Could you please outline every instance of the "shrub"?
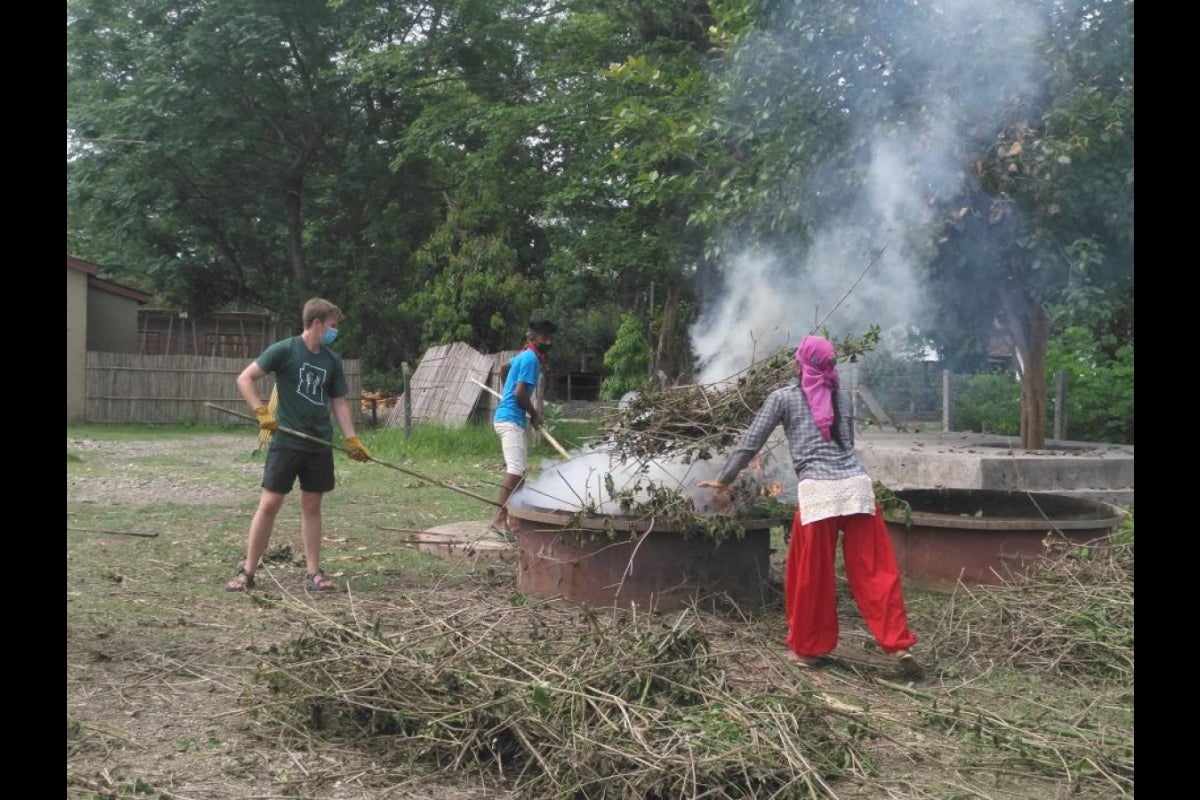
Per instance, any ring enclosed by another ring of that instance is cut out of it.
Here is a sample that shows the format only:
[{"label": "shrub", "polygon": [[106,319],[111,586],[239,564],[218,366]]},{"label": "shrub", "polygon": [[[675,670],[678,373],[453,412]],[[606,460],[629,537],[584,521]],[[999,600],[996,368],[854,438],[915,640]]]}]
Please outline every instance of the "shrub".
[{"label": "shrub", "polygon": [[604,365],[613,373],[604,379],[600,391],[600,399],[609,400],[618,399],[626,392],[637,389],[646,382],[652,361],[651,348],[642,329],[642,324],[633,313],[625,313],[614,342],[604,356]]},{"label": "shrub", "polygon": [[1055,340],[1050,343],[1047,354],[1048,388],[1054,392],[1054,374],[1061,369],[1066,376],[1066,429],[1063,436],[1073,440],[1134,444],[1134,353],[1131,345],[1114,348],[1112,356],[1107,353],[1102,342],[1096,339],[1088,328],[1070,326]]},{"label": "shrub", "polygon": [[969,377],[960,390],[955,393],[953,411],[954,429],[983,433],[1003,435],[1018,435],[1020,431],[1020,385],[1014,376],[1003,372],[980,373]]}]

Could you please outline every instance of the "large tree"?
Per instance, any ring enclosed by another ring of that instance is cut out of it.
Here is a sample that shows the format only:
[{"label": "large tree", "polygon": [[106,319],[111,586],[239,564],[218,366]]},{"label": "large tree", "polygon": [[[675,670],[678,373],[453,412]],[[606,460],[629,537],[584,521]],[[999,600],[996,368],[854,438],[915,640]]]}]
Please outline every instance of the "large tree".
[{"label": "large tree", "polygon": [[[712,241],[755,241],[783,252],[787,261],[801,264],[818,231],[831,222],[856,225],[865,232],[890,228],[925,267],[938,312],[920,320],[922,333],[932,336],[956,368],[982,358],[997,318],[1010,330],[1022,360],[1022,446],[1035,449],[1044,446],[1046,407],[1044,356],[1054,314],[1133,289],[1133,21],[1131,0],[1067,3],[1044,0],[952,5],[831,0],[822,3],[728,0],[714,39],[723,43],[710,126],[727,147],[713,163],[718,179],[698,201],[692,217],[727,234]],[[894,154],[887,173],[871,172],[887,152]]]},{"label": "large tree", "polygon": [[140,268],[165,295],[201,312],[240,300],[294,312],[298,299],[324,284],[305,243],[306,217],[320,175],[331,168],[330,141],[349,113],[346,81],[337,64],[339,46],[338,17],[324,0],[243,3],[170,0],[114,3],[103,0],[73,0],[68,5],[68,130],[74,145],[68,164],[68,211],[76,231],[86,226],[93,259]]},{"label": "large tree", "polygon": [[932,332],[944,340],[971,331],[968,341],[987,342],[994,309],[1016,348],[1021,368],[1021,443],[1027,449],[1044,448],[1047,419],[1046,353],[1056,314],[1069,315],[1100,303],[1132,306],[1133,278],[1134,185],[1133,4],[1125,0],[1050,6],[1043,48],[1052,72],[1036,94],[1018,97],[970,132],[974,148],[964,171],[968,178],[962,193],[943,202],[942,230],[933,267],[935,289],[947,297],[975,297],[983,306],[955,305],[957,319],[942,319]]}]

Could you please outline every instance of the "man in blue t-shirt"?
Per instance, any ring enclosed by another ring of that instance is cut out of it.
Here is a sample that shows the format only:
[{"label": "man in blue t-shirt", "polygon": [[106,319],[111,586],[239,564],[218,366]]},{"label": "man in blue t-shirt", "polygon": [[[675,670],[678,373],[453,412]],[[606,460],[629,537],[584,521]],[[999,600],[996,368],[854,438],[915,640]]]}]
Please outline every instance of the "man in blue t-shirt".
[{"label": "man in blue t-shirt", "polygon": [[526,433],[526,421],[536,429],[541,429],[543,419],[534,402],[534,395],[539,377],[546,367],[546,357],[551,348],[557,326],[549,320],[535,320],[530,322],[526,346],[508,364],[502,394],[494,416],[493,427],[501,441],[506,470],[499,494],[499,507],[491,523],[492,530],[505,538],[511,538],[508,522],[507,504],[510,496],[520,485],[525,476],[527,444]]}]

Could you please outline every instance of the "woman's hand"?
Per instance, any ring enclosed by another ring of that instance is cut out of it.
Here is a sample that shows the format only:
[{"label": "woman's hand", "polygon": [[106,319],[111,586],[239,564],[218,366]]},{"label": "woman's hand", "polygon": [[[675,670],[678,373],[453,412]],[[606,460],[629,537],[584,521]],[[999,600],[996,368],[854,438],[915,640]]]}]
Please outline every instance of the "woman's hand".
[{"label": "woman's hand", "polygon": [[716,480],[705,480],[697,483],[697,487],[716,490],[717,494],[712,504],[712,510],[718,513],[724,513],[729,510],[732,504],[732,499],[728,494],[729,486]]}]

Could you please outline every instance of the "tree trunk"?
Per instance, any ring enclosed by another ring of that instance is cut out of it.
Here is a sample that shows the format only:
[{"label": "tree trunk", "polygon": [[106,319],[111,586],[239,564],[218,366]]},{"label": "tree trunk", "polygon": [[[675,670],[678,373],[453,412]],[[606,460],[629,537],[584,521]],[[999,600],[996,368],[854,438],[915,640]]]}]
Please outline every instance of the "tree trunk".
[{"label": "tree trunk", "polygon": [[1027,450],[1039,450],[1045,447],[1047,416],[1047,394],[1045,368],[1049,334],[1049,319],[1040,305],[1035,304],[1031,310],[1028,340],[1028,350],[1021,382],[1021,447]]},{"label": "tree trunk", "polygon": [[673,285],[668,288],[668,292],[664,307],[662,322],[658,339],[658,345],[654,356],[653,369],[653,374],[657,374],[660,370],[666,372],[673,380],[676,376],[673,367],[673,358],[676,321],[680,290],[678,286]]},{"label": "tree trunk", "polygon": [[287,175],[284,180],[284,187],[288,234],[289,261],[296,289],[302,289],[307,283],[302,241],[302,178]]},{"label": "tree trunk", "polygon": [[1008,327],[1019,357],[1021,370],[1020,411],[1020,426],[1021,448],[1028,450],[1041,450],[1045,445],[1047,407],[1046,394],[1045,364],[1050,326],[1049,318],[1040,304],[1030,297],[1012,292],[1004,292],[1002,297]]}]

